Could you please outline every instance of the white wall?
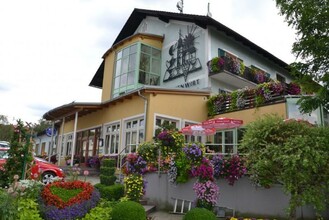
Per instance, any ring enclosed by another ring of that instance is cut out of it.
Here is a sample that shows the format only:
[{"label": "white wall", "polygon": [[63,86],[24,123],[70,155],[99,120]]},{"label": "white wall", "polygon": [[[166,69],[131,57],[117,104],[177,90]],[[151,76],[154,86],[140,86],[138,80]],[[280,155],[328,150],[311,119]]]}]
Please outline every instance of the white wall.
[{"label": "white wall", "polygon": [[[278,185],[268,189],[257,187],[251,184],[251,183],[247,177],[243,177],[232,186],[228,185],[228,182],[224,179],[216,180],[220,193],[217,205],[224,207],[230,207],[241,213],[256,214],[265,217],[286,217],[286,208],[288,207],[289,197],[282,192],[282,187]],[[147,181],[146,194],[145,196],[150,203],[154,203],[158,209],[167,209],[173,212],[174,200],[171,198],[177,198],[194,201],[196,197],[193,189],[193,185],[196,179],[192,179],[188,183],[175,185],[170,184],[166,173],[162,173],[159,175],[156,173],[145,174],[145,178]],[[309,207],[305,207],[298,209],[297,214],[299,217],[303,213],[304,218],[314,218],[315,213],[313,209]],[[327,209],[325,219],[329,219],[329,209]],[[245,216],[249,218],[254,216]]]}]

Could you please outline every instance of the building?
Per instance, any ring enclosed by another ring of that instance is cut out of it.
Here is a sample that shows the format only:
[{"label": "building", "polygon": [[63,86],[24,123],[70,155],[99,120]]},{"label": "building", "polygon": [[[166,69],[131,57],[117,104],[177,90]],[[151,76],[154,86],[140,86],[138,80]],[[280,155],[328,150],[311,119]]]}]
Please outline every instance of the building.
[{"label": "building", "polygon": [[[238,89],[249,88],[255,88],[259,84],[264,82],[275,81],[290,85],[293,79],[288,70],[288,64],[229,28],[208,16],[204,16],[139,9],[135,9],[125,24],[111,47],[103,54],[103,60],[91,81],[89,86],[95,87],[102,90],[100,102],[80,103],[69,103],[50,110],[44,114],[43,118],[62,124],[58,130],[57,152],[61,154],[60,163],[67,156],[78,158],[80,163],[84,163],[90,156],[101,154],[117,155],[136,151],[139,143],[152,140],[156,129],[164,122],[168,122],[174,125],[179,129],[188,125],[198,123],[208,119],[210,114],[207,103],[211,96],[217,94],[229,94]],[[211,116],[231,117],[242,119],[246,124],[265,113],[277,113],[285,118],[296,117],[301,117],[296,104],[297,96],[293,96],[288,93],[280,93],[275,100],[271,98],[258,107],[250,105],[251,101],[245,101],[243,105],[228,112],[218,108]],[[240,129],[219,131],[211,140],[199,137],[204,142],[211,142],[214,146],[219,145],[227,146],[219,150],[223,153],[233,153],[238,151],[237,146]],[[325,112],[318,110],[308,118],[313,122],[324,124]],[[186,136],[187,141],[195,138]]]}]

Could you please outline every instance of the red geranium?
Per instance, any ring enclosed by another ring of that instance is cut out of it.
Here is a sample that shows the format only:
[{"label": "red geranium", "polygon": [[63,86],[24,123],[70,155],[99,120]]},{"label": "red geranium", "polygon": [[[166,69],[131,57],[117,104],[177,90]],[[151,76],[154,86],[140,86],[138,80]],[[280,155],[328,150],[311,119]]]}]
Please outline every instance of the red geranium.
[{"label": "red geranium", "polygon": [[[55,182],[51,184],[46,185],[42,191],[42,197],[45,202],[46,205],[51,205],[55,206],[60,209],[77,203],[81,203],[82,201],[90,199],[91,196],[94,189],[94,188],[90,183],[76,180],[77,181],[67,182]],[[51,190],[51,187],[56,187],[63,188],[67,190],[74,189],[82,189],[82,191],[78,194],[67,201],[66,202],[61,199],[58,195],[54,195]]]}]

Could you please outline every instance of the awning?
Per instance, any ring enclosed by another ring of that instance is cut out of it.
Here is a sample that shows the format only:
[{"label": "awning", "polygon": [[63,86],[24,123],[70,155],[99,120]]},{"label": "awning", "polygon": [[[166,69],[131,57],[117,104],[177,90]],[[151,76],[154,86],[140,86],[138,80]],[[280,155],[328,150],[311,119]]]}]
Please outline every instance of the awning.
[{"label": "awning", "polygon": [[89,114],[98,110],[102,109],[102,107],[101,103],[87,103],[83,102],[79,103],[71,102],[73,103],[66,104],[51,110],[47,112],[43,115],[43,118],[47,120],[52,120],[52,121],[61,119],[65,116],[65,121],[69,121],[74,119],[75,117],[75,113],[79,111],[79,117]]}]

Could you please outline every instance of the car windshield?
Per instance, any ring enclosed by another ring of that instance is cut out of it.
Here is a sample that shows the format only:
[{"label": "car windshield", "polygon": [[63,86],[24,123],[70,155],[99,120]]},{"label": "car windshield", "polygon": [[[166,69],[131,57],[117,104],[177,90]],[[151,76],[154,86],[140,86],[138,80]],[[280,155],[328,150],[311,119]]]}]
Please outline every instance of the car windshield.
[{"label": "car windshield", "polygon": [[0,142],[0,147],[8,148],[9,146],[9,144],[2,142]]},{"label": "car windshield", "polygon": [[38,157],[34,157],[35,159],[35,160],[48,163],[50,162],[42,158]]},{"label": "car windshield", "polygon": [[6,151],[1,150],[0,153],[0,159],[7,159],[8,157],[8,152]]}]

